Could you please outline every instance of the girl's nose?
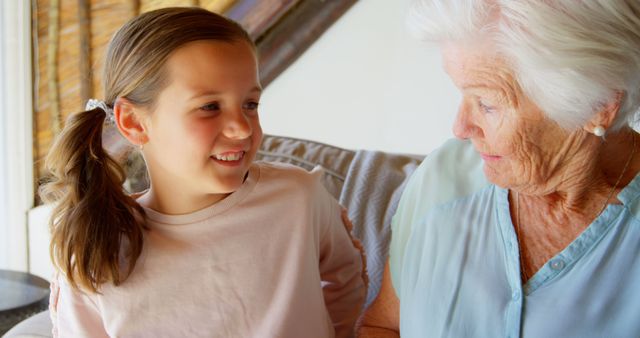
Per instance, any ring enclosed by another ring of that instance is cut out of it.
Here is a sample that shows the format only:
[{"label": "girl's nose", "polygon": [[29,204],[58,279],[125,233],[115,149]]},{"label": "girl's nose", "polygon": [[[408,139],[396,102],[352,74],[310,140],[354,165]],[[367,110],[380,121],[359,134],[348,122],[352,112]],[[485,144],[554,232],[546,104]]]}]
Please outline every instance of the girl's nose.
[{"label": "girl's nose", "polygon": [[225,136],[231,139],[243,139],[249,137],[253,132],[251,124],[248,117],[243,113],[242,108],[228,113],[224,122],[225,124],[223,132]]}]

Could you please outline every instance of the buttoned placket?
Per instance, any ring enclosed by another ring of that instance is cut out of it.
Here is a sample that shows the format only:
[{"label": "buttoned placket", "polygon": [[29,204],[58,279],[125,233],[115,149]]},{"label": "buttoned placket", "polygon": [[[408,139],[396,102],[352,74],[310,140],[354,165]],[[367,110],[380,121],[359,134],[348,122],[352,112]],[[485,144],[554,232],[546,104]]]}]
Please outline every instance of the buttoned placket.
[{"label": "buttoned placket", "polygon": [[[524,314],[527,297],[544,284],[548,283],[565,270],[577,260],[590,248],[622,210],[624,206],[618,205],[609,205],[597,219],[567,247],[546,263],[523,285],[521,279],[521,270],[519,244],[513,223],[510,217],[508,199],[508,190],[500,189],[501,193],[495,195],[497,199],[496,208],[501,233],[505,248],[505,263],[508,281],[511,288],[511,299],[505,314],[505,337],[518,338],[522,336]],[[619,198],[625,203],[624,193]]]}]

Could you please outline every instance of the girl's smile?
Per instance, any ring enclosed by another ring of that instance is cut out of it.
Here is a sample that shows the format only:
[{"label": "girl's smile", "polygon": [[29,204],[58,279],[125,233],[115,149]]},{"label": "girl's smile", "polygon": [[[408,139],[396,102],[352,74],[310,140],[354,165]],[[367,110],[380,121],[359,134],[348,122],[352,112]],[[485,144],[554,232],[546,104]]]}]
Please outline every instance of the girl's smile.
[{"label": "girl's smile", "polygon": [[236,166],[241,164],[243,159],[246,152],[244,151],[231,151],[211,156],[213,160],[222,165],[229,166]]}]

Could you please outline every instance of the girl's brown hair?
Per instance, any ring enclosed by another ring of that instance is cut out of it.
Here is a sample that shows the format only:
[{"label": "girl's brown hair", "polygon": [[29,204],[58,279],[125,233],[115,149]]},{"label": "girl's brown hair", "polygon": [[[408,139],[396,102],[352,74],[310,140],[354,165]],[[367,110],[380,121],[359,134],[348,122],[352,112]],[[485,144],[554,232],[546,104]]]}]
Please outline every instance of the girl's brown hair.
[{"label": "girl's brown hair", "polygon": [[[52,235],[50,250],[52,260],[73,286],[96,292],[102,283],[111,282],[117,285],[123,282],[133,269],[142,251],[144,225],[144,210],[123,188],[125,177],[123,168],[102,147],[102,130],[107,114],[102,108],[71,114],[62,131],[55,141],[46,159],[46,166],[51,175],[48,181],[40,187],[40,195],[45,202],[53,202],[55,206],[50,221],[50,227]],[[158,93],[168,84],[164,64],[171,53],[187,43],[200,40],[210,40],[228,42],[246,42],[256,50],[248,34],[238,24],[219,15],[200,8],[165,8],[145,13],[131,20],[118,30],[110,42],[106,56],[103,79],[105,103],[112,108],[117,98],[124,98],[141,107],[152,108]]]}]

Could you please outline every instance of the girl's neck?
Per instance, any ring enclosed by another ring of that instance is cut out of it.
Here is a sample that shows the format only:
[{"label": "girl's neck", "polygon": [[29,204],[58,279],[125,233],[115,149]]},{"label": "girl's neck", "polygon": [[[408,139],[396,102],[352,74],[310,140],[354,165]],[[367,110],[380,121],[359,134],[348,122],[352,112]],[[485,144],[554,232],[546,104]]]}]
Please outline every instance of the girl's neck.
[{"label": "girl's neck", "polygon": [[152,186],[148,190],[143,193],[137,200],[138,203],[144,207],[154,210],[162,214],[171,215],[178,215],[189,214],[199,210],[203,209],[216,203],[227,197],[229,193],[224,194],[188,195],[173,191],[169,194],[162,194]]}]

